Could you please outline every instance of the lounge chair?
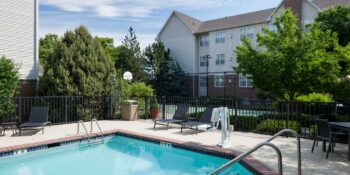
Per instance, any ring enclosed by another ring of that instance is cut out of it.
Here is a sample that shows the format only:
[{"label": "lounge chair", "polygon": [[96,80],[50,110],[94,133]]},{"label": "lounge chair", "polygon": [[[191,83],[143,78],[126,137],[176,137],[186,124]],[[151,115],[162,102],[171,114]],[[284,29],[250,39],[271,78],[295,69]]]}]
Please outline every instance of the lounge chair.
[{"label": "lounge chair", "polygon": [[186,114],[188,111],[190,106],[187,104],[179,104],[172,119],[159,119],[154,121],[154,127],[155,129],[156,125],[164,125],[168,126],[165,128],[168,129],[170,123],[174,123],[178,124],[187,120],[187,116]]},{"label": "lounge chair", "polygon": [[35,107],[31,107],[31,113],[30,111],[29,121],[20,125],[19,128],[19,135],[21,135],[21,131],[28,128],[30,129],[34,129],[41,128],[42,132],[43,135],[44,133],[44,127],[48,125],[52,126],[50,121],[48,121],[49,106],[43,106],[41,107],[37,106]]},{"label": "lounge chair", "polygon": [[203,125],[207,125],[208,126],[207,129],[212,125],[211,119],[213,110],[213,108],[209,107],[208,106],[201,116],[198,121],[191,121],[180,123],[182,124],[181,128],[181,132],[186,128],[190,129],[194,129],[196,130],[196,134],[198,134],[199,126]]}]

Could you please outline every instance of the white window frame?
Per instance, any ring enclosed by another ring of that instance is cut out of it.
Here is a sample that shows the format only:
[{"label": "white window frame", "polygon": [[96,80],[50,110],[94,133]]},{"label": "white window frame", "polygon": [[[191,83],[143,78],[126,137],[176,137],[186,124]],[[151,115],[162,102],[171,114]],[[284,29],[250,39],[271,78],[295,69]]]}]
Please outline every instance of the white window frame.
[{"label": "white window frame", "polygon": [[200,47],[205,47],[209,46],[209,40],[208,36],[201,36],[200,39],[199,43]]},{"label": "white window frame", "polygon": [[202,67],[207,67],[209,64],[209,60],[206,60],[208,59],[204,56],[201,56],[199,59],[199,66]]},{"label": "white window frame", "polygon": [[244,39],[242,38],[246,36],[252,39],[253,41],[255,33],[254,28],[255,27],[251,26],[249,27],[244,27],[240,29],[240,39]]},{"label": "white window frame", "polygon": [[217,88],[221,88],[225,87],[225,75],[215,75],[214,78],[214,87]]},{"label": "white window frame", "polygon": [[224,65],[225,63],[225,54],[217,54],[216,56],[216,60],[215,61],[216,65]]},{"label": "white window frame", "polygon": [[240,74],[239,77],[239,87],[242,88],[253,88],[253,81],[250,77],[249,75],[244,74]]},{"label": "white window frame", "polygon": [[199,86],[202,87],[207,87],[208,83],[207,80],[207,76],[206,75],[202,75],[200,76],[199,77]]},{"label": "white window frame", "polygon": [[216,44],[221,43],[225,43],[225,32],[217,32],[215,35],[215,43],[218,43]]}]

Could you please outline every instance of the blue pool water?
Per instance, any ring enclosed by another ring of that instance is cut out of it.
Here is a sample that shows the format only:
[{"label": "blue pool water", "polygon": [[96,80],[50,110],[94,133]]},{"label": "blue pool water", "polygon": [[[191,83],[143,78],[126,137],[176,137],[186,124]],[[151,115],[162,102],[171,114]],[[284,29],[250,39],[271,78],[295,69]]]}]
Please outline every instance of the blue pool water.
[{"label": "blue pool water", "polygon": [[[114,136],[105,139],[105,143],[97,145],[89,148],[85,143],[74,144],[37,151],[31,152],[24,154],[0,158],[0,175],[198,175],[208,174],[229,160],[186,150],[164,146],[157,144],[121,136]],[[253,174],[240,164],[236,164],[228,170],[231,173],[223,173],[221,174],[240,175],[248,175]]]}]

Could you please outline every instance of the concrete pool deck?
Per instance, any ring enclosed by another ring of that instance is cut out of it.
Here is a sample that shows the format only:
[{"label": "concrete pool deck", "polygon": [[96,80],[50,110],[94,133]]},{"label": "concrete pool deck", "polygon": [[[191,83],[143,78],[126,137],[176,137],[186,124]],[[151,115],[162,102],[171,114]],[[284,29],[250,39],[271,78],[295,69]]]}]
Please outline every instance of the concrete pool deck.
[{"label": "concrete pool deck", "polygon": [[[98,121],[103,131],[113,130],[117,129],[143,134],[152,135],[156,137],[162,137],[200,144],[213,146],[219,143],[220,139],[220,131],[200,132],[197,136],[193,130],[185,130],[181,134],[179,127],[175,125],[166,130],[164,126],[159,126],[155,129],[153,129],[153,122],[150,120],[126,121],[118,121],[120,120],[110,121],[105,120],[103,121]],[[315,148],[315,152],[311,154],[312,140],[305,139],[301,139],[302,157],[302,166],[303,174],[310,175],[326,174],[329,175],[345,175],[350,174],[350,161],[347,160],[347,145],[339,144],[336,145],[334,154],[330,152],[329,159],[325,159],[325,154],[322,150],[321,144]],[[66,124],[62,125],[54,125],[51,127],[46,127],[44,136],[39,132],[31,132],[29,131],[23,132],[23,136],[13,136],[11,131],[7,130],[5,136],[0,136],[0,149],[6,147],[41,142],[49,140],[71,137],[76,136],[77,124]],[[295,138],[280,137],[271,142],[278,146],[281,150],[283,158],[283,162],[284,174],[289,174],[294,175],[297,171],[297,163],[296,142]],[[231,136],[230,144],[232,149],[243,152],[248,150],[254,146],[270,137],[269,135],[240,132],[234,132]],[[276,153],[271,149],[267,147],[264,147],[251,155],[255,158],[262,162],[276,171],[277,171],[277,160]],[[97,127],[94,125],[94,131],[97,132]],[[90,123],[86,123],[89,130]],[[83,134],[82,129],[80,134]]]}]

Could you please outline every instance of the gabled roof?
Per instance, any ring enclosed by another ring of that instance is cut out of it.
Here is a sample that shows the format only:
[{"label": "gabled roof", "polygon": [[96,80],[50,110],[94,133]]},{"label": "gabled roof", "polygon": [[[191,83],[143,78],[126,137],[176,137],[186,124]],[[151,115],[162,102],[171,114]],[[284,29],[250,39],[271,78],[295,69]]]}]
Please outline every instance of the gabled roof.
[{"label": "gabled roof", "polygon": [[190,16],[189,16],[177,11],[172,12],[179,18],[193,33],[198,30],[198,29],[202,22],[199,20]]},{"label": "gabled roof", "polygon": [[345,4],[350,4],[350,0],[309,0],[310,2],[315,4],[318,7],[323,10],[324,9],[328,7],[333,6]]},{"label": "gabled roof", "polygon": [[[176,15],[188,28],[194,34],[204,33],[212,31],[227,29],[256,24],[268,22],[273,14],[274,15],[275,11],[279,8],[284,4],[284,0],[282,0],[280,4],[276,8],[272,8],[253,12],[232,16],[217,19],[206,21],[201,21],[197,19],[177,11],[173,11],[173,12],[170,16],[158,35],[162,32],[169,21],[173,15]],[[350,0],[305,0],[314,6],[320,11],[328,7],[333,6],[344,4],[350,4]]]},{"label": "gabled roof", "polygon": [[225,29],[232,28],[249,25],[255,24],[262,23],[266,22],[268,18],[274,10],[274,8],[270,8],[272,9],[268,9],[247,13],[233,16],[221,18],[213,20],[207,21],[202,22],[200,26],[196,32],[194,33],[202,33],[212,31]]}]

